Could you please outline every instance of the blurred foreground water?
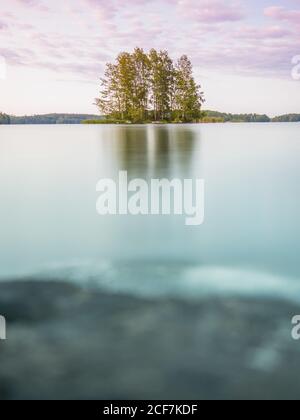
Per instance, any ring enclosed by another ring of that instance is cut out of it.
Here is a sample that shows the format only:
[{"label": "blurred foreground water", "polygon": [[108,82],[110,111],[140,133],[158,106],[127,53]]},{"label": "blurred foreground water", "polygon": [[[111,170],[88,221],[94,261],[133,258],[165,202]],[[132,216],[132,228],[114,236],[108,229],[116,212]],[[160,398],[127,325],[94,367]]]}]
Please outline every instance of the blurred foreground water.
[{"label": "blurred foreground water", "polygon": [[[299,124],[227,124],[200,126],[48,126],[0,127],[0,187],[1,195],[0,314],[7,317],[8,340],[0,343],[0,398],[111,398],[115,399],[160,398],[188,399],[209,398],[299,398],[300,343],[291,339],[291,318],[300,311],[299,252],[299,177],[300,149]],[[181,216],[150,217],[99,217],[96,212],[96,183],[101,178],[117,178],[118,170],[127,170],[130,178],[204,178],[206,183],[205,223],[198,227],[186,227]]]}]

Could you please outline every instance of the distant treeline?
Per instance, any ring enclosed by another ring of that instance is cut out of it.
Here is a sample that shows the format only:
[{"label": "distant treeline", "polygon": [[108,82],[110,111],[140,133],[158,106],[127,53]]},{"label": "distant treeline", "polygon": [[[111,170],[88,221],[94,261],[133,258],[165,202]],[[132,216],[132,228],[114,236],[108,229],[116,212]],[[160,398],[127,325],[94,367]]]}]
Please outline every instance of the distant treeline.
[{"label": "distant treeline", "polygon": [[300,122],[300,114],[288,114],[280,116],[273,118],[271,118],[265,114],[239,114],[223,113],[214,111],[207,110],[203,112],[202,122],[245,122],[249,123],[274,122]]},{"label": "distant treeline", "polygon": [[[0,124],[69,124],[80,124],[84,123],[89,124],[123,123],[125,121],[119,120],[106,119],[105,117],[101,116],[86,114],[51,114],[27,116],[10,116],[0,112]],[[241,122],[300,122],[300,114],[288,114],[276,117],[272,119],[266,115],[254,114],[233,114],[207,110],[201,112],[201,117],[198,122],[207,123]]]},{"label": "distant treeline", "polygon": [[10,124],[11,122],[11,120],[9,116],[3,113],[0,113],[0,125],[3,124]]},{"label": "distant treeline", "polygon": [[280,116],[273,118],[272,122],[300,122],[300,114],[285,114],[287,115]]},{"label": "distant treeline", "polygon": [[[270,122],[272,121],[267,115],[263,114],[264,115],[256,114],[238,114],[224,113],[213,111],[212,111],[206,110],[208,111],[204,111],[203,122],[238,122]],[[215,120],[217,121],[210,121],[212,120],[216,119]]]},{"label": "distant treeline", "polygon": [[89,114],[47,114],[43,115],[23,116],[7,116],[1,118],[1,116],[5,114],[0,114],[0,124],[2,120],[7,122],[2,122],[2,124],[81,124],[83,121],[92,119],[99,120],[103,118],[103,117],[95,115]]}]

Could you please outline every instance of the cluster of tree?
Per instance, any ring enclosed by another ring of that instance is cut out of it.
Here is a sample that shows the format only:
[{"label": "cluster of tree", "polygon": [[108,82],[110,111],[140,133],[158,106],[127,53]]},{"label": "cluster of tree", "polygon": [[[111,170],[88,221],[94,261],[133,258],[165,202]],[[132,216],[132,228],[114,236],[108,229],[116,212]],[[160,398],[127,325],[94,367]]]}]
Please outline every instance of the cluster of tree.
[{"label": "cluster of tree", "polygon": [[272,119],[273,122],[300,122],[300,114],[288,114],[280,116],[279,116]]},{"label": "cluster of tree", "polygon": [[79,124],[83,121],[91,119],[95,119],[95,120],[103,118],[95,115],[83,114],[47,114],[43,115],[23,116],[10,116],[10,124]]},{"label": "cluster of tree", "polygon": [[211,122],[208,120],[212,119],[216,119],[218,123],[219,122],[249,122],[247,123],[254,122],[270,122],[271,120],[267,115],[263,114],[264,115],[256,114],[239,114],[223,113],[214,111],[210,111],[208,110],[204,112],[203,121],[204,122]]},{"label": "cluster of tree", "polygon": [[10,124],[10,116],[3,113],[0,113],[0,125],[3,124]]},{"label": "cluster of tree", "polygon": [[115,62],[107,64],[101,87],[100,97],[96,99],[96,103],[102,113],[110,119],[135,122],[156,121],[178,121],[187,122],[198,120],[201,115],[201,106],[204,101],[203,94],[194,79],[192,64],[185,54],[175,64],[166,51],[157,51],[153,48],[147,55],[142,48],[136,48],[133,53],[124,52],[119,54]]}]

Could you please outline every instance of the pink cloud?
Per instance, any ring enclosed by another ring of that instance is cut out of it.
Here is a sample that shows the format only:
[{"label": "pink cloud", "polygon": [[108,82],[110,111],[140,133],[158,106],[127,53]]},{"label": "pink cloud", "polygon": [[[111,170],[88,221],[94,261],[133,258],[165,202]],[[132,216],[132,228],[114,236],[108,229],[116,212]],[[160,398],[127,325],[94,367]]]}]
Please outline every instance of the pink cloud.
[{"label": "pink cloud", "polygon": [[113,17],[116,11],[115,7],[113,3],[114,2],[110,2],[103,0],[85,0],[85,3],[94,10],[98,17],[105,19],[109,19]]},{"label": "pink cloud", "polygon": [[0,30],[3,30],[7,28],[9,26],[4,22],[0,21]]},{"label": "pink cloud", "polygon": [[241,8],[238,3],[231,2],[222,0],[179,0],[178,5],[180,12],[190,17],[199,22],[209,23],[213,23],[232,22],[242,20],[244,16],[244,14]]},{"label": "pink cloud", "polygon": [[264,12],[265,16],[275,19],[289,22],[294,23],[295,23],[300,26],[300,10],[289,10],[283,7],[279,6],[273,6],[265,9]]},{"label": "pink cloud", "polygon": [[242,38],[247,39],[258,40],[279,39],[287,37],[291,35],[290,31],[279,26],[270,26],[263,28],[258,28],[250,26],[244,26],[238,30],[237,35]]},{"label": "pink cloud", "polygon": [[163,0],[159,1],[155,0],[131,0],[129,8],[123,0],[112,0],[108,2],[105,0],[84,0],[87,6],[91,7],[98,16],[109,19],[115,17],[121,10],[126,14],[138,15],[139,13],[136,8],[140,6],[146,6],[151,4],[154,9],[156,5],[159,9],[163,6],[178,10],[180,14],[191,18],[200,22],[210,23],[217,23],[238,21],[244,18],[244,14],[240,6],[239,2],[235,1],[215,0]]},{"label": "pink cloud", "polygon": [[44,3],[43,1],[39,0],[14,0],[18,3],[24,6],[31,7],[33,7],[41,11],[48,11],[49,9]]}]

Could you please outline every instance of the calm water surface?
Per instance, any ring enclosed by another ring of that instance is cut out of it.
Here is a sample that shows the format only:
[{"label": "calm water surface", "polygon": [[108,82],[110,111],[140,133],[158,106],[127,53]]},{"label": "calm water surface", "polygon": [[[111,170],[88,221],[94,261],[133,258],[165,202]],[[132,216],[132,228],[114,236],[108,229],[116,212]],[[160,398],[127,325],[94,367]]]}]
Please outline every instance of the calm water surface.
[{"label": "calm water surface", "polygon": [[[94,284],[111,289],[147,295],[169,294],[197,296],[211,292],[217,293],[276,294],[300,297],[300,266],[299,262],[300,206],[299,184],[300,178],[300,124],[249,124],[158,126],[0,126],[0,190],[1,194],[0,279],[28,276],[59,278]],[[130,177],[149,178],[204,178],[206,183],[205,204],[205,224],[197,227],[186,227],[181,216],[112,216],[100,217],[96,212],[96,183],[100,178],[117,177],[119,170],[127,170]]]}]

